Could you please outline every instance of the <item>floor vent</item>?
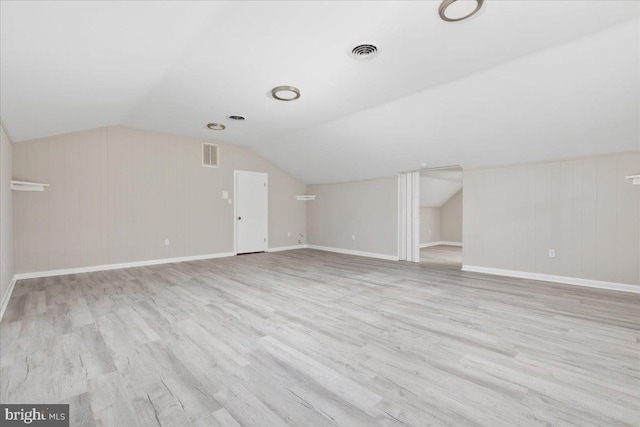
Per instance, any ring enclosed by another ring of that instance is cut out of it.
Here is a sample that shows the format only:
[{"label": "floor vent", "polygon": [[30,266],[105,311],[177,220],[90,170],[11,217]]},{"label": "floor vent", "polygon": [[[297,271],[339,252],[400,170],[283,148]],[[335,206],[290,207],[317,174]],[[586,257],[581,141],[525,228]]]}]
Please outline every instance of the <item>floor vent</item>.
[{"label": "floor vent", "polygon": [[219,148],[217,144],[207,143],[202,143],[202,167],[208,167],[217,168],[219,164],[219,151],[218,153]]}]

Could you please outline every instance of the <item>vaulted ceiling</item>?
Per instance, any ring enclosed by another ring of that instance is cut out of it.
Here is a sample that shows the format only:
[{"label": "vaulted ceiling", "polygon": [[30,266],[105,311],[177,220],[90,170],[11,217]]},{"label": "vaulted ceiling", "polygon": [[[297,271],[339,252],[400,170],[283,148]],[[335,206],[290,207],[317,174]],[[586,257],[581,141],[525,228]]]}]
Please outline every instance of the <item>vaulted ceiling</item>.
[{"label": "vaulted ceiling", "polygon": [[[306,183],[335,182],[392,175],[403,170],[458,164],[466,168],[640,149],[640,2],[603,0],[487,1],[481,12],[468,21],[450,24],[438,19],[438,2],[348,2],[0,2],[0,117],[15,142],[107,125],[121,124],[247,146]],[[348,56],[349,47],[361,41],[377,44],[381,54],[372,60],[358,61]],[[267,93],[277,85],[295,85],[303,95],[295,102],[275,102]],[[228,128],[218,133],[205,128],[208,122],[223,122]],[[231,122],[225,118],[234,113],[248,117],[245,122]]]},{"label": "vaulted ceiling", "polygon": [[446,175],[430,174],[421,175],[420,180],[420,207],[440,207],[463,188],[462,172],[459,172],[459,178],[452,179]]}]

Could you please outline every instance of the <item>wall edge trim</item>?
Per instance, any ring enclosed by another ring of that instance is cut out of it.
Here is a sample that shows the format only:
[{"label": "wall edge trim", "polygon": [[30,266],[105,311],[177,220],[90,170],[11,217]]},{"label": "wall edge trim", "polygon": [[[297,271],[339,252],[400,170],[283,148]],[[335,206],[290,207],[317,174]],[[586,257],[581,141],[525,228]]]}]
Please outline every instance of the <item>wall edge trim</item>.
[{"label": "wall edge trim", "polygon": [[2,300],[0,303],[0,321],[1,321],[8,306],[9,301],[17,281],[16,275],[14,275],[11,281],[7,291]]},{"label": "wall edge trim", "polygon": [[330,252],[352,255],[374,258],[386,260],[397,261],[400,259],[397,255],[390,255],[375,253],[359,251],[347,249],[338,248],[313,245],[309,244],[306,248]]},{"label": "wall edge trim", "polygon": [[420,245],[420,249],[424,248],[442,245],[451,246],[461,247],[463,246],[462,242],[444,241],[434,241],[436,242],[422,243]]},{"label": "wall edge trim", "polygon": [[15,280],[20,280],[64,275],[75,274],[112,270],[165,264],[192,261],[220,258],[235,256],[236,254],[232,252],[219,253],[182,257],[160,259],[121,263],[63,269],[35,272],[14,274]]},{"label": "wall edge trim", "polygon": [[308,248],[306,244],[299,244],[297,245],[285,246],[270,248],[268,248],[267,252],[276,252],[292,250]]},{"label": "wall edge trim", "polygon": [[494,268],[466,265],[462,265],[462,271],[519,278],[578,286],[579,286],[640,294],[640,286],[628,284],[601,281],[564,276],[560,276],[537,273],[509,270]]}]

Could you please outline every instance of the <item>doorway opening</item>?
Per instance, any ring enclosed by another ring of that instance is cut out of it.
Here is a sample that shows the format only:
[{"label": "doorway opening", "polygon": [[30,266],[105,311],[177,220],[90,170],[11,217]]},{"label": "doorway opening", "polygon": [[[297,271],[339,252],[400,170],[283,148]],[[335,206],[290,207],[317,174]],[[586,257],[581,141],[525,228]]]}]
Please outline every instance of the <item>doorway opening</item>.
[{"label": "doorway opening", "polygon": [[462,265],[463,193],[463,171],[461,167],[452,167],[420,170],[419,198],[420,202],[419,225],[420,263],[441,268],[461,269]]},{"label": "doorway opening", "polygon": [[234,253],[239,254],[246,254],[266,251],[268,247],[268,173],[234,170],[234,177]]}]

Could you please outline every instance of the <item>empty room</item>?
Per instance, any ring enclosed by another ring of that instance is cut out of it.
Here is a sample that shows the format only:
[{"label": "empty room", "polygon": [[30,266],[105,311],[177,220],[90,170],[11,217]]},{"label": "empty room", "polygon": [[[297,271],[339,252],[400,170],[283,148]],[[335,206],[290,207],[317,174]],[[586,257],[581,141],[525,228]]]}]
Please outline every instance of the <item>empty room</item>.
[{"label": "empty room", "polygon": [[640,2],[623,0],[237,1],[0,1],[0,426],[305,426],[640,426]]}]

